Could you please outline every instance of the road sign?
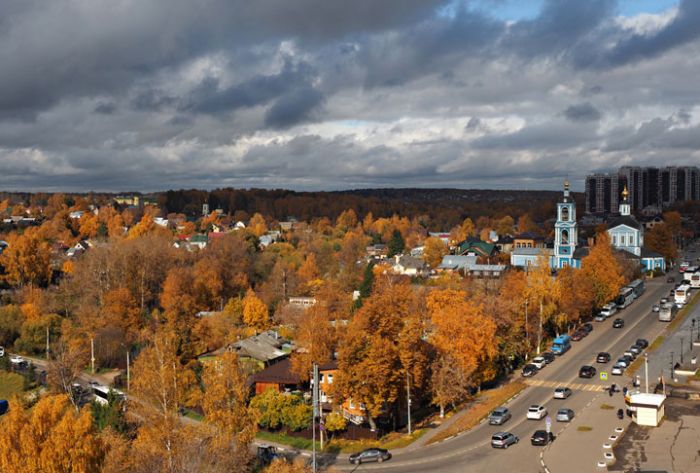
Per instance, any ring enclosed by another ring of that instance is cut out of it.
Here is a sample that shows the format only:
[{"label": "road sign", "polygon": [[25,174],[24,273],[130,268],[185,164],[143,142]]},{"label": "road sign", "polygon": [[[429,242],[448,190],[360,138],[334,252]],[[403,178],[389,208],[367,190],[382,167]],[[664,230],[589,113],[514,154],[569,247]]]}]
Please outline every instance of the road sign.
[{"label": "road sign", "polygon": [[551,429],[552,421],[550,416],[547,416],[545,420],[546,430],[547,434],[551,432]]},{"label": "road sign", "polygon": [[604,381],[608,379],[608,373],[603,371],[601,371],[600,374],[600,380],[602,380]]}]

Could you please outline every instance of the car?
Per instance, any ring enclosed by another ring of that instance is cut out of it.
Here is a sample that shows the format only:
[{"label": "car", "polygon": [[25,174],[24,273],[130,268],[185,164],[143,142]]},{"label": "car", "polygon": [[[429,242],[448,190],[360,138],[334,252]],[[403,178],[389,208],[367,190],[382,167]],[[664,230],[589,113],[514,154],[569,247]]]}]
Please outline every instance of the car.
[{"label": "car", "polygon": [[633,357],[630,356],[626,354],[624,354],[622,355],[624,356],[620,357],[626,361],[627,361],[628,365],[632,363],[632,361],[634,361]]},{"label": "car", "polygon": [[585,337],[586,333],[582,331],[578,330],[571,334],[571,339],[574,341],[579,341],[583,339]]},{"label": "car", "polygon": [[20,365],[25,363],[25,361],[21,356],[17,355],[13,355],[11,356],[10,357],[10,362],[11,364]]},{"label": "car", "polygon": [[652,307],[652,312],[654,313],[658,313],[660,310],[660,306],[658,304],[654,304]]},{"label": "car", "polygon": [[491,438],[491,446],[494,448],[501,448],[506,449],[511,445],[519,443],[519,438],[513,434],[509,432],[498,432],[493,434]]},{"label": "car", "polygon": [[596,374],[596,370],[593,366],[585,365],[580,368],[579,373],[579,377],[582,378],[593,378]]},{"label": "car", "polygon": [[565,399],[572,395],[572,391],[570,388],[566,387],[559,387],[555,389],[553,398],[558,399]]},{"label": "car", "polygon": [[489,417],[489,425],[501,425],[511,418],[511,413],[508,408],[503,407],[499,407],[492,412]]},{"label": "car", "polygon": [[607,318],[604,314],[600,312],[595,315],[594,320],[598,322],[602,322],[606,320]]},{"label": "car", "polygon": [[357,453],[350,455],[349,459],[350,463],[358,465],[362,463],[371,462],[378,462],[380,463],[391,458],[391,454],[386,449],[378,448],[369,448]]},{"label": "car", "polygon": [[624,372],[625,368],[626,367],[619,364],[615,364],[611,370],[611,374],[614,375],[622,375]]},{"label": "car", "polygon": [[660,305],[662,306],[667,303],[668,303],[668,298],[661,298],[660,301]]},{"label": "car", "polygon": [[614,328],[623,328],[624,326],[624,320],[619,318],[618,318],[614,320],[612,326]]},{"label": "car", "polygon": [[548,364],[552,363],[555,359],[556,358],[554,354],[550,352],[545,352],[541,355],[545,360],[546,364]]},{"label": "car", "polygon": [[643,348],[637,345],[634,345],[630,347],[628,351],[634,354],[635,356],[635,357],[642,353],[643,349]]},{"label": "car", "polygon": [[645,339],[641,338],[636,340],[635,345],[641,347],[642,349],[646,349],[649,345],[649,342]]},{"label": "car", "polygon": [[586,332],[587,333],[589,333],[593,331],[593,325],[590,323],[586,323],[582,325],[580,329]]},{"label": "car", "polygon": [[539,420],[547,415],[547,410],[545,406],[534,404],[536,405],[531,405],[528,409],[527,416],[526,414],[527,419],[532,420]]},{"label": "car", "polygon": [[0,346],[0,357],[4,357],[5,353],[4,347]]},{"label": "car", "polygon": [[607,352],[599,352],[596,358],[596,362],[599,363],[608,363],[611,359],[611,355]]},{"label": "car", "polygon": [[533,358],[530,363],[535,366],[538,370],[543,368],[546,364],[546,360],[542,356],[538,356],[534,358]]},{"label": "car", "polygon": [[675,283],[675,277],[671,276],[669,276],[668,278],[667,276],[666,282],[669,283]]},{"label": "car", "polygon": [[536,430],[533,434],[531,438],[531,444],[534,446],[542,446],[546,445],[554,440],[554,434],[545,430]]},{"label": "car", "polygon": [[556,417],[556,421],[559,422],[570,422],[574,417],[574,412],[572,409],[566,408],[560,408],[557,412]]},{"label": "car", "polygon": [[523,370],[521,374],[523,375],[523,378],[529,378],[530,376],[534,376],[537,371],[537,366],[536,366],[531,363],[529,363],[524,366],[523,365]]},{"label": "car", "polygon": [[636,354],[630,350],[626,350],[623,355],[626,357],[629,357],[630,361],[634,361],[635,358],[636,360],[637,355],[638,354]]},{"label": "car", "polygon": [[629,363],[627,358],[621,357],[616,362],[617,365],[620,365],[626,368],[628,367],[630,363]]}]

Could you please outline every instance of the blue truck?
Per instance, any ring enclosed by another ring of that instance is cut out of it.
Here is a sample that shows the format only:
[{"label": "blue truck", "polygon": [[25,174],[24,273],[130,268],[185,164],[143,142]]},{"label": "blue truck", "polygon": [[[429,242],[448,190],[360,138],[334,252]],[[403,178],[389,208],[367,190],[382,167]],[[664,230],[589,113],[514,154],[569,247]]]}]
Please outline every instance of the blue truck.
[{"label": "blue truck", "polygon": [[568,335],[560,335],[554,339],[551,349],[551,352],[556,355],[561,355],[567,351],[571,348],[571,337]]},{"label": "blue truck", "polygon": [[5,414],[7,412],[9,408],[9,404],[7,400],[0,400],[0,416]]}]

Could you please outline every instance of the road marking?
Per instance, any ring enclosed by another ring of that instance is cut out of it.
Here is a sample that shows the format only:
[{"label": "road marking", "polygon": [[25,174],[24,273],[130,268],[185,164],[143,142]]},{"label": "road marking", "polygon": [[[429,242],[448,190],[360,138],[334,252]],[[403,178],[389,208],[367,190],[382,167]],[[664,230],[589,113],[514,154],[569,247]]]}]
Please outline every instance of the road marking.
[{"label": "road marking", "polygon": [[594,384],[572,383],[567,384],[559,381],[535,380],[525,380],[524,383],[530,386],[541,387],[557,388],[563,386],[567,386],[573,390],[595,392],[599,392],[603,391],[607,389],[607,385]]}]

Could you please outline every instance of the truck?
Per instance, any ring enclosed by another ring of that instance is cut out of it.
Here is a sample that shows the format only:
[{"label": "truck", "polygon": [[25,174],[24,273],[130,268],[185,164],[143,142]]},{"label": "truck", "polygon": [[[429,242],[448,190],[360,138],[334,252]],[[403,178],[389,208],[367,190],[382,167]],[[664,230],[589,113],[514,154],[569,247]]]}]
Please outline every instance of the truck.
[{"label": "truck", "polygon": [[551,348],[551,352],[556,355],[561,355],[567,351],[571,348],[571,337],[565,334],[557,337],[553,340],[553,343]]}]

